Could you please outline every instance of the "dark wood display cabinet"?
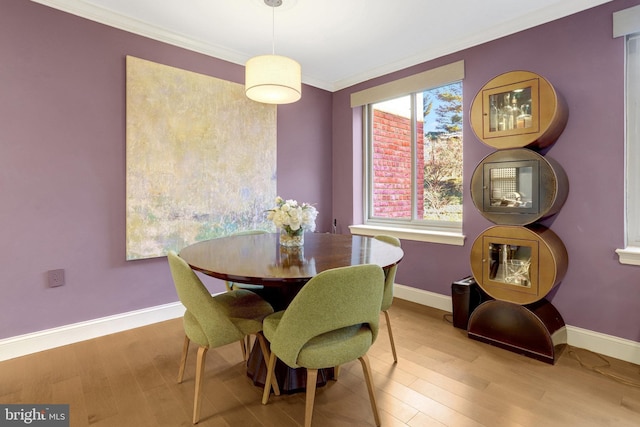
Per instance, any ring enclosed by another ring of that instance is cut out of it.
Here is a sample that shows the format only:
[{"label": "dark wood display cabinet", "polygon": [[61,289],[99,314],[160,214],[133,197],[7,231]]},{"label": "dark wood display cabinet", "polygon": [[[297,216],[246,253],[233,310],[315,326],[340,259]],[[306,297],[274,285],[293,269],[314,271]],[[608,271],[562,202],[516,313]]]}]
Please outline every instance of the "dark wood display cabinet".
[{"label": "dark wood display cabinet", "polygon": [[473,276],[477,284],[491,299],[480,304],[470,315],[467,329],[468,337],[553,364],[566,346],[566,327],[561,315],[546,298],[549,292],[563,280],[568,264],[568,254],[562,241],[553,231],[537,222],[559,213],[568,195],[569,183],[564,170],[556,161],[535,151],[552,145],[564,129],[569,114],[564,100],[548,81],[535,73],[524,71],[514,71],[494,77],[477,94],[472,104],[470,115],[471,126],[480,141],[498,150],[484,158],[475,169],[471,181],[471,194],[475,207],[483,216],[497,225],[487,229],[476,238],[471,248],[470,261]]},{"label": "dark wood display cabinet", "polygon": [[568,257],[566,249],[560,238],[551,230],[541,225],[532,225],[527,227],[513,226],[494,226],[486,230],[475,239],[471,249],[471,269],[477,283],[488,295],[496,299],[524,305],[536,302],[545,297],[564,277],[568,264]]},{"label": "dark wood display cabinet", "polygon": [[471,126],[478,138],[486,144],[496,149],[519,148],[523,147],[542,148],[553,144],[564,129],[568,118],[568,109],[564,99],[547,80],[538,74],[527,71],[512,71],[493,78],[482,87],[472,102],[470,116]]},{"label": "dark wood display cabinet", "polygon": [[470,338],[487,343],[552,364],[557,360],[566,346],[566,328],[562,317],[557,310],[545,297],[562,279],[567,270],[568,258],[566,250],[562,242],[554,232],[540,225],[524,226],[497,226],[487,229],[475,240],[471,250],[471,265],[474,278],[482,290],[495,300],[484,301],[470,314],[467,331]]},{"label": "dark wood display cabinet", "polygon": [[560,210],[566,200],[569,189],[569,183],[563,168],[552,158],[542,156],[531,149],[514,149],[498,150],[484,158],[475,169],[471,181],[471,194],[475,206],[484,217],[497,224],[522,225],[530,224],[555,214]]}]

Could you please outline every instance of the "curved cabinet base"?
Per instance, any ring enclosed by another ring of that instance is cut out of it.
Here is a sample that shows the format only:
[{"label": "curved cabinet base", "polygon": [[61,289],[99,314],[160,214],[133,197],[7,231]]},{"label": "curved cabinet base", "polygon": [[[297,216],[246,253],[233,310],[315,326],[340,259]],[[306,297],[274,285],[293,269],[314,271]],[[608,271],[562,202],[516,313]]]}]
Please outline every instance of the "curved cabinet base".
[{"label": "curved cabinet base", "polygon": [[468,324],[468,337],[483,342],[517,353],[551,364],[554,364],[566,346],[566,327],[561,315],[553,305],[545,299],[543,299],[535,303],[524,306],[504,301],[496,300],[484,302],[473,311]]}]

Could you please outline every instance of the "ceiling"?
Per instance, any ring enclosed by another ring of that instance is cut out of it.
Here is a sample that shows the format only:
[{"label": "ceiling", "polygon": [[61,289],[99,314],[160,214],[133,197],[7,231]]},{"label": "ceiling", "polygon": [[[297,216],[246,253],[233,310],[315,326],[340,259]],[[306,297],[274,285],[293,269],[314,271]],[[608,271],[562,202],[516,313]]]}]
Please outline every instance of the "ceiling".
[{"label": "ceiling", "polygon": [[264,0],[31,0],[36,2],[118,28],[242,65],[252,56],[271,53],[275,44],[275,53],[293,58],[302,65],[304,83],[330,91],[335,91],[395,71],[532,27],[611,1],[607,0],[306,0],[283,0],[283,5],[274,9],[264,4]]}]

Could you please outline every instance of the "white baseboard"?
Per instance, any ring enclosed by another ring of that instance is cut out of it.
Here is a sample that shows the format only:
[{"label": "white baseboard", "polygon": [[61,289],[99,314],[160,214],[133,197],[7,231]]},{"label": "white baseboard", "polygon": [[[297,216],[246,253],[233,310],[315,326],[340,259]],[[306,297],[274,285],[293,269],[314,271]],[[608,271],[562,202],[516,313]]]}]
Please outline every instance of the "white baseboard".
[{"label": "white baseboard", "polygon": [[[607,356],[640,365],[640,343],[635,341],[620,338],[588,330],[573,326],[567,325],[567,344],[576,347],[586,349]],[[427,306],[450,312],[452,311],[452,297],[401,285],[396,284],[394,287],[394,297]]]},{"label": "white baseboard", "polygon": [[636,364],[640,365],[640,343],[635,341],[620,338],[573,326],[567,325],[567,340],[568,344],[578,348],[582,348],[604,355]]},{"label": "white baseboard", "polygon": [[[180,302],[168,304],[73,324],[0,340],[0,361],[6,360],[41,351],[135,328],[180,317],[184,314],[184,308]],[[567,343],[572,346],[589,350],[600,354],[640,365],[640,343],[572,326],[567,325]],[[396,284],[394,288],[394,297],[449,312],[453,311],[451,296],[444,295]]]},{"label": "white baseboard", "polygon": [[0,340],[0,361],[6,360],[45,350],[119,332],[183,316],[185,308],[180,302],[167,304],[148,308],[64,326],[18,336]]},{"label": "white baseboard", "polygon": [[404,285],[394,284],[394,297],[423,305],[439,309],[448,312],[452,312],[452,300],[451,296],[448,296],[410,287]]}]

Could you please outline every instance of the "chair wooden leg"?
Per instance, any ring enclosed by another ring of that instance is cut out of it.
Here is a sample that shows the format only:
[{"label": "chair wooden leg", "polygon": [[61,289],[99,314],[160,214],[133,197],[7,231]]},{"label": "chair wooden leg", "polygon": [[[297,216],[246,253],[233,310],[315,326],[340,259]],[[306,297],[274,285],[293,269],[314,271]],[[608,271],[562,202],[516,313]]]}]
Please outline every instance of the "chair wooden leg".
[{"label": "chair wooden leg", "polygon": [[189,346],[190,342],[189,338],[185,335],[185,339],[184,341],[182,354],[179,368],[178,379],[177,383],[182,383],[185,369]]},{"label": "chair wooden leg", "polygon": [[240,343],[243,356],[243,359],[245,362],[248,361],[249,354],[251,350],[251,344],[250,335],[245,336],[245,340],[241,340]]},{"label": "chair wooden leg", "polygon": [[[256,339],[258,340],[261,350],[263,354],[263,358],[265,362],[265,364],[270,363],[270,351],[266,339],[262,333],[258,332],[256,335]],[[271,386],[273,387],[274,393],[276,396],[280,396],[280,391],[275,374],[275,368],[270,379]]]},{"label": "chair wooden leg", "polygon": [[274,373],[276,361],[276,357],[275,353],[271,353],[268,363],[267,368],[267,375],[265,380],[265,384],[263,392],[262,402],[263,406],[267,404],[270,394],[271,389],[274,381],[273,380],[275,377]]},{"label": "chair wooden leg", "polygon": [[318,371],[317,369],[307,369],[306,399],[305,408],[305,418],[304,427],[310,427],[312,419],[315,397],[316,388]]},{"label": "chair wooden leg", "polygon": [[195,383],[194,407],[193,416],[193,424],[198,423],[200,416],[200,412],[202,397],[202,392],[201,394],[202,386],[202,380],[204,372],[205,364],[205,360],[208,348],[200,346],[198,350]]},{"label": "chair wooden leg", "polygon": [[397,363],[397,355],[391,326],[388,311],[383,311],[383,312],[385,316],[388,332],[389,337],[393,355],[394,361],[394,363]]},{"label": "chair wooden leg", "polygon": [[334,367],[333,376],[332,380],[336,381],[338,380],[340,369],[340,365]]},{"label": "chair wooden leg", "polygon": [[240,340],[239,343],[240,344],[243,357],[243,359],[246,363],[247,359],[247,348],[244,339],[242,340]]},{"label": "chair wooden leg", "polygon": [[366,354],[359,358],[363,369],[363,373],[366,381],[371,404],[375,420],[375,424],[379,427],[381,425],[374,391],[374,387],[373,382],[371,370],[368,358]]}]

